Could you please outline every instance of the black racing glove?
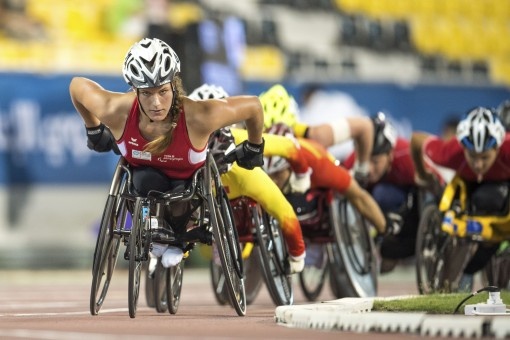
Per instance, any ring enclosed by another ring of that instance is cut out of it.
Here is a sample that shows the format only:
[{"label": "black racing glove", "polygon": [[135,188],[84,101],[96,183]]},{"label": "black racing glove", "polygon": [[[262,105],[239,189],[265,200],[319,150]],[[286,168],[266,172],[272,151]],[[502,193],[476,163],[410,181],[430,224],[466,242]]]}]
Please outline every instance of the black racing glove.
[{"label": "black racing glove", "polygon": [[120,155],[120,151],[110,130],[102,123],[99,126],[90,128],[86,127],[87,139],[87,147],[91,150],[98,152],[107,152],[113,150],[115,154]]},{"label": "black racing glove", "polygon": [[402,216],[396,213],[392,212],[385,212],[386,228],[385,232],[383,236],[390,235],[394,235],[399,234],[402,228],[403,222]]},{"label": "black racing glove", "polygon": [[235,149],[229,153],[225,155],[225,162],[230,163],[237,162],[239,166],[251,170],[264,164],[263,158],[263,154],[265,142],[264,143],[264,139],[261,144],[256,144],[250,143],[247,139],[239,145],[237,145]]}]

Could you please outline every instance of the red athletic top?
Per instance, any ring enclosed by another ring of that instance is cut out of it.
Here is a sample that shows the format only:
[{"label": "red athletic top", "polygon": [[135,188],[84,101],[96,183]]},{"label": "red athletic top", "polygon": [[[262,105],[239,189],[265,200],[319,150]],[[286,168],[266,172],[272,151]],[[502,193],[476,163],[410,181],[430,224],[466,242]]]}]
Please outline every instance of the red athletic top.
[{"label": "red athletic top", "polygon": [[[457,139],[453,138],[448,141],[444,141],[434,135],[426,139],[423,146],[423,152],[426,162],[431,162],[455,170],[458,175],[463,179],[467,181],[477,181],[477,176],[470,168],[464,156],[464,149]],[[483,181],[501,181],[510,179],[510,134],[506,134],[506,137],[500,149],[495,162],[483,176]]]},{"label": "red athletic top", "polygon": [[166,174],[169,178],[178,179],[187,179],[191,177],[195,171],[204,164],[206,156],[206,145],[200,150],[192,146],[187,130],[185,119],[185,111],[181,110],[179,119],[173,133],[173,140],[165,152],[159,155],[153,155],[149,152],[143,151],[148,141],[141,134],[138,126],[140,113],[138,101],[135,99],[124,129],[123,135],[117,143],[122,154],[129,164],[135,167],[142,166],[149,166],[157,169]]},{"label": "red athletic top", "polygon": [[[414,176],[415,172],[414,164],[410,152],[410,145],[408,140],[402,138],[398,138],[393,152],[393,159],[389,171],[377,182],[380,183],[388,183],[393,184],[399,187],[403,187],[414,186],[415,184]],[[350,169],[354,166],[355,158],[355,154],[353,153],[342,163],[346,168]],[[372,183],[370,184],[373,185],[377,183]]]}]

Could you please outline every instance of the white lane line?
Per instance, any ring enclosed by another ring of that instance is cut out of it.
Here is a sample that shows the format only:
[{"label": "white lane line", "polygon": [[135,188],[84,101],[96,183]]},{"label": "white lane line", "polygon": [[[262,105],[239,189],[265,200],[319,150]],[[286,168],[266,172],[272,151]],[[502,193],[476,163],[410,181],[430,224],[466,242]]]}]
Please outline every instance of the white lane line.
[{"label": "white lane line", "polygon": [[[42,316],[53,316],[76,315],[86,315],[91,313],[88,311],[82,311],[80,312],[62,312],[40,313],[22,313],[4,314],[0,314],[0,317],[21,317]],[[119,308],[115,309],[101,309],[99,313],[100,314],[110,313],[121,312],[127,312],[129,308]]]},{"label": "white lane line", "polygon": [[80,340],[85,339],[89,340],[118,339],[141,339],[139,338],[148,339],[168,339],[168,336],[129,335],[97,333],[73,332],[39,330],[17,329],[12,329],[10,330],[0,330],[0,338],[8,337],[11,338],[49,339],[54,340]]}]

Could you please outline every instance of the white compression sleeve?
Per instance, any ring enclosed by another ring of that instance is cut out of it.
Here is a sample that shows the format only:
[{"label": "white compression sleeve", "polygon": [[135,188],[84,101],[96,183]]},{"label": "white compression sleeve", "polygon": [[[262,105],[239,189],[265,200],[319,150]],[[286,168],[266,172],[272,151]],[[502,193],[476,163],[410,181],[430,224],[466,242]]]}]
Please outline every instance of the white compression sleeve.
[{"label": "white compression sleeve", "polygon": [[333,131],[333,136],[334,144],[338,144],[346,141],[350,139],[351,137],[351,130],[348,122],[346,118],[344,117],[340,117],[333,122],[329,123]]}]

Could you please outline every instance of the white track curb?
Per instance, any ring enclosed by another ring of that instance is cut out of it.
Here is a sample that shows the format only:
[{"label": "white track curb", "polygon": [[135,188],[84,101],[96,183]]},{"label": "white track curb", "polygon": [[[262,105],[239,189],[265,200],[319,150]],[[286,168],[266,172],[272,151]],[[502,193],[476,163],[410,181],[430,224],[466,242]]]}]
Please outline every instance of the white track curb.
[{"label": "white track curb", "polygon": [[[476,316],[454,315],[429,315],[420,313],[371,312],[375,298],[345,298],[318,303],[277,307],[275,311],[275,323],[289,327],[335,331],[366,332],[409,333],[414,335],[464,338],[478,338],[490,336],[496,339],[502,339],[510,336],[510,318],[506,316]],[[405,298],[403,297],[392,297],[386,299]]]}]

